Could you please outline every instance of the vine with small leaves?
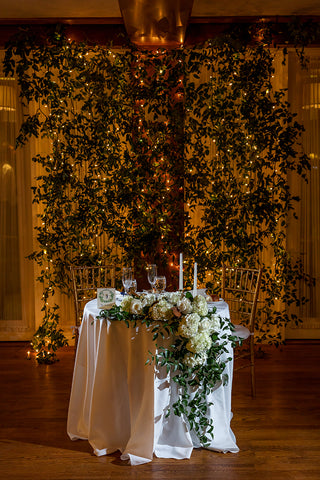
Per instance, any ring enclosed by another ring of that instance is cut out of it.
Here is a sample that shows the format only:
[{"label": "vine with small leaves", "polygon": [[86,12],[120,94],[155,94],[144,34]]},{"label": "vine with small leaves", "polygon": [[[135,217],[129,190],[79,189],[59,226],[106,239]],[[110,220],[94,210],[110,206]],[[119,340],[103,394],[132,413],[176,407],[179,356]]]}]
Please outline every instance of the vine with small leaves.
[{"label": "vine with small leaves", "polygon": [[[42,206],[37,232],[38,248],[30,257],[40,266],[39,280],[44,286],[44,323],[35,334],[34,345],[45,338],[50,351],[66,342],[63,333],[58,327],[59,315],[54,300],[55,289],[70,293],[69,267],[73,264],[95,264],[111,258],[134,262],[137,270],[148,261],[168,268],[169,288],[175,288],[178,252],[184,252],[186,283],[190,286],[192,275],[191,268],[194,260],[198,262],[199,279],[215,294],[219,289],[220,264],[224,262],[233,265],[264,266],[265,273],[262,285],[264,300],[257,331],[260,341],[279,342],[281,337],[272,332],[273,325],[281,327],[297,319],[288,314],[286,306],[307,301],[296,296],[295,283],[300,279],[313,283],[298,262],[293,262],[285,247],[287,216],[298,199],[290,193],[286,178],[288,172],[295,171],[304,177],[309,167],[308,159],[300,147],[303,128],[296,120],[285,98],[285,90],[275,91],[272,83],[274,54],[268,36],[272,28],[268,25],[253,44],[251,36],[243,42],[243,34],[233,32],[195,46],[168,51],[162,49],[142,51],[131,45],[121,50],[105,46],[69,41],[59,27],[41,38],[26,29],[8,42],[4,64],[6,75],[15,75],[20,89],[20,97],[25,106],[34,104],[35,112],[26,114],[17,139],[17,146],[24,146],[31,138],[38,137],[51,140],[51,150],[47,155],[39,154],[32,159],[43,168],[33,188],[33,201]],[[287,28],[298,50],[300,27]],[[273,261],[265,266],[261,253],[271,248]],[[318,30],[312,30],[308,40],[318,37]],[[200,220],[194,223],[193,216],[197,210]],[[277,299],[282,301],[282,309],[276,308]],[[109,241],[99,248],[101,238]],[[120,253],[115,252],[113,245],[118,245]]]}]

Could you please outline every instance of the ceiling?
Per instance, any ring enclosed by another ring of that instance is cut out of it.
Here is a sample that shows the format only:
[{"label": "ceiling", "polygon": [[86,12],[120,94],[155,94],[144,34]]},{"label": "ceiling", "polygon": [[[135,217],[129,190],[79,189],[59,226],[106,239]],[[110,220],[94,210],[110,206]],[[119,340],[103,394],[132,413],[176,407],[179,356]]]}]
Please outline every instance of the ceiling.
[{"label": "ceiling", "polygon": [[[61,19],[76,18],[118,18],[121,22],[121,15],[118,0],[30,0],[26,1],[20,0],[0,0],[0,22],[5,22],[9,19],[26,19],[57,18]],[[194,0],[191,16],[191,20],[200,17],[251,16],[289,16],[293,15],[306,16],[320,16],[320,0],[227,0]],[[139,3],[140,0],[131,0]]]}]

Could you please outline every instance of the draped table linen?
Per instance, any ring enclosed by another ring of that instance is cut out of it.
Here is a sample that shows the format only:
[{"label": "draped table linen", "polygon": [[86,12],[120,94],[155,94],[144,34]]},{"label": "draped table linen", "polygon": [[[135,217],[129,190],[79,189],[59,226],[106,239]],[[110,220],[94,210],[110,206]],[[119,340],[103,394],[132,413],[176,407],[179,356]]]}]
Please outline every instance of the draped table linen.
[{"label": "draped table linen", "polygon": [[[151,328],[141,325],[127,327],[125,323],[96,318],[99,313],[96,298],[86,304],[81,325],[75,362],[68,416],[67,431],[71,440],[82,439],[88,440],[97,456],[106,455],[120,449],[122,459],[133,465],[150,462],[154,453],[157,457],[181,459],[190,457],[194,447],[200,447],[196,437],[189,429],[184,419],[171,413],[166,419],[167,409],[176,401],[178,394],[178,386],[174,381],[170,381],[170,371],[167,375],[166,369],[155,366],[145,365],[149,352],[155,353],[155,343],[152,339]],[[214,437],[207,449],[224,452],[238,452],[238,448],[230,424],[232,416],[231,409],[232,370],[234,362],[228,361],[225,372],[230,377],[227,385],[218,384],[207,400],[214,404],[208,408],[208,414],[213,418],[214,430]],[[217,314],[224,318],[229,318],[228,305],[224,302],[216,302]],[[232,346],[227,345],[228,352],[222,354],[222,360],[233,356]]]}]

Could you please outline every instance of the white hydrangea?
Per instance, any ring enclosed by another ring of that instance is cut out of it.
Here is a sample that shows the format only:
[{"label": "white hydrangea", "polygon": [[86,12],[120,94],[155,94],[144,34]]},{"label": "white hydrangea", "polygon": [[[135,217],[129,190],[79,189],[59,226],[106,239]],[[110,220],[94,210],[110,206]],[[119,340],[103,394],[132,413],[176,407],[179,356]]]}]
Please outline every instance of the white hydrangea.
[{"label": "white hydrangea", "polygon": [[183,294],[179,292],[170,292],[166,293],[165,297],[171,304],[175,305],[183,298]]},{"label": "white hydrangea", "polygon": [[218,331],[220,327],[220,321],[218,316],[214,315],[211,316],[202,318],[200,323],[199,326],[199,332],[205,332],[209,334],[210,335],[214,332]]},{"label": "white hydrangea", "polygon": [[130,313],[134,314],[138,314],[137,315],[142,313],[142,307],[143,309],[142,303],[141,301],[137,299],[133,299],[131,302],[130,307]]},{"label": "white hydrangea", "polygon": [[173,314],[172,309],[172,305],[164,298],[162,298],[159,302],[154,305],[151,309],[152,318],[155,320],[168,320],[172,318]]},{"label": "white hydrangea", "polygon": [[156,300],[156,295],[154,294],[143,295],[141,302],[143,307],[147,306],[151,306]]},{"label": "white hydrangea", "polygon": [[186,338],[190,338],[197,334],[200,321],[200,317],[198,314],[194,313],[193,314],[189,314],[182,318],[178,330],[178,334]]},{"label": "white hydrangea", "polygon": [[188,350],[193,353],[198,353],[205,352],[210,349],[210,348],[212,344],[212,340],[209,334],[205,332],[201,332],[191,337],[186,346],[187,350]]},{"label": "white hydrangea", "polygon": [[208,306],[205,298],[201,295],[196,295],[192,304],[192,309],[194,313],[198,313],[200,316],[204,316],[208,314]]},{"label": "white hydrangea", "polygon": [[122,310],[126,312],[130,313],[130,309],[132,301],[133,301],[133,297],[126,295],[123,299],[120,305]]},{"label": "white hydrangea", "polygon": [[201,366],[205,364],[207,360],[207,356],[206,352],[201,352],[201,353],[197,355],[193,354],[189,352],[184,356],[183,363],[187,366],[192,368],[194,367]]},{"label": "white hydrangea", "polygon": [[192,311],[192,306],[191,302],[188,298],[184,297],[183,297],[177,301],[177,307],[182,314],[190,314]]}]

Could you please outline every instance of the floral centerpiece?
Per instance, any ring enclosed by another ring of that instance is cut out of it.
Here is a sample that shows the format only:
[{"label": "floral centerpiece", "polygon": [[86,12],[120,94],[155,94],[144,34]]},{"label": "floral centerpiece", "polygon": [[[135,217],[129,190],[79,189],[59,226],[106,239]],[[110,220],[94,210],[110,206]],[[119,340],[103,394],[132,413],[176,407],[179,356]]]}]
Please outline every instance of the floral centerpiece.
[{"label": "floral centerpiece", "polygon": [[[100,316],[110,320],[126,322],[127,326],[140,322],[151,328],[153,339],[156,343],[156,353],[149,352],[149,357],[145,363],[155,363],[157,368],[165,367],[179,387],[179,398],[173,405],[173,413],[179,416],[183,415],[199,439],[201,445],[207,446],[213,436],[213,421],[208,414],[208,409],[211,403],[207,401],[207,395],[212,392],[218,382],[225,384],[229,380],[224,372],[226,363],[220,359],[221,353],[228,351],[227,347],[230,342],[234,346],[237,338],[232,335],[233,327],[229,319],[218,317],[215,307],[210,312],[205,298],[200,295],[193,296],[190,292],[174,292],[166,293],[159,297],[154,294],[126,295],[119,306],[115,306],[111,309],[101,311]],[[165,347],[161,339],[170,339],[169,346]],[[168,409],[166,416],[172,414]]]}]

